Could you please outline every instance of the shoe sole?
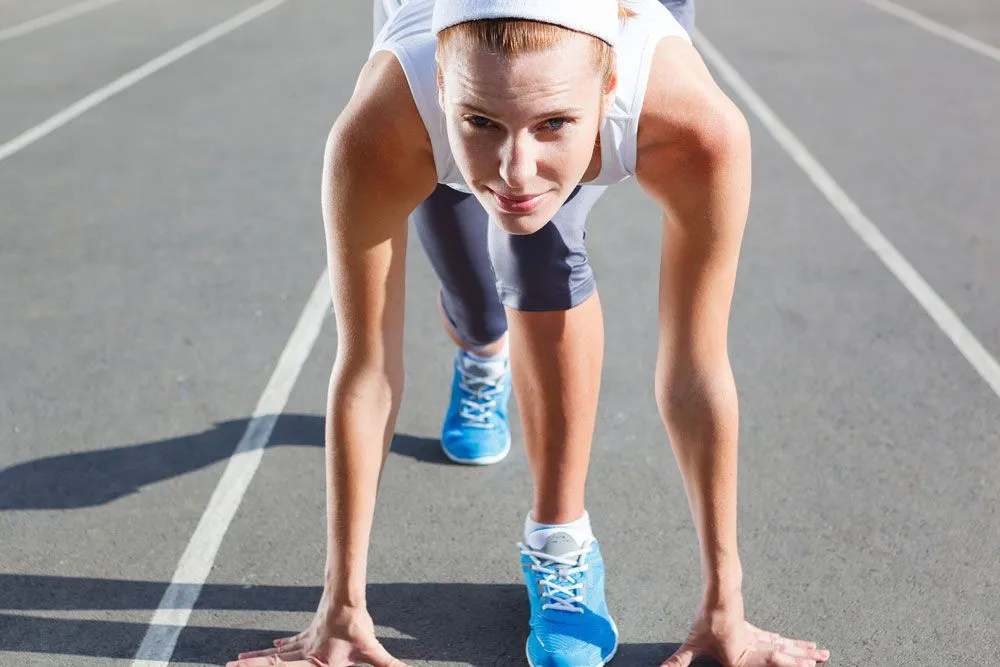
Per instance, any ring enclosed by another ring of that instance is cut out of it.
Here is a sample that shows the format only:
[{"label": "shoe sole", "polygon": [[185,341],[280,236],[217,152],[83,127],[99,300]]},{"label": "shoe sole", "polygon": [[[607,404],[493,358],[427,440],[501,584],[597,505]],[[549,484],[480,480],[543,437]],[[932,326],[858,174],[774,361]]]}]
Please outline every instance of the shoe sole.
[{"label": "shoe sole", "polygon": [[464,465],[477,465],[482,466],[494,464],[503,460],[509,453],[511,446],[511,436],[508,432],[506,439],[505,448],[500,453],[490,456],[471,458],[468,459],[454,456],[442,445],[442,450],[448,459],[456,463]]},{"label": "shoe sole", "polygon": [[[603,667],[609,663],[614,657],[619,646],[619,635],[617,627],[613,619],[609,619],[610,622],[614,631],[615,639],[615,645],[607,657],[595,665],[584,667]],[[525,650],[526,657],[530,667],[536,667],[532,661],[528,652],[526,641]]]}]

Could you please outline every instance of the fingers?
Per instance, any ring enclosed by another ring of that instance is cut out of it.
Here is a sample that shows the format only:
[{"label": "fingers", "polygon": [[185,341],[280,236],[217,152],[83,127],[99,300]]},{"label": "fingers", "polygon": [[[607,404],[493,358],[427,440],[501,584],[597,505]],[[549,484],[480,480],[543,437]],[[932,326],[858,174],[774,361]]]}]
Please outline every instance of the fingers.
[{"label": "fingers", "polygon": [[778,646],[792,646],[804,649],[811,649],[816,648],[816,642],[810,642],[803,639],[791,639],[782,636],[774,632],[767,632],[759,631],[757,638],[757,644],[770,644]]},{"label": "fingers", "polygon": [[815,643],[810,641],[790,639],[776,634],[755,629],[757,633],[757,643],[755,647],[757,651],[775,654],[780,654],[786,658],[804,659],[808,661],[814,661],[810,664],[821,663],[829,659],[829,650],[819,649]]},{"label": "fingers", "polygon": [[825,662],[829,657],[829,651],[812,648],[806,648],[789,644],[776,649],[772,643],[769,648],[758,647],[757,653],[769,656],[765,664],[771,667],[815,667],[819,663]]},{"label": "fingers", "polygon": [[751,625],[749,627],[754,631],[756,639],[760,642],[767,642],[774,643],[781,639],[781,636],[777,633],[766,631]]},{"label": "fingers", "polygon": [[787,654],[778,652],[773,654],[769,663],[773,667],[815,667],[816,663],[814,660],[794,657]]},{"label": "fingers", "polygon": [[286,652],[281,653],[277,656],[279,660],[278,664],[295,664],[304,661],[306,665],[313,664],[306,660],[307,657],[305,652],[301,650]]},{"label": "fingers", "polygon": [[408,667],[408,665],[400,660],[393,657],[392,656],[387,664],[386,662],[384,667]]},{"label": "fingers", "polygon": [[296,650],[301,643],[307,632],[303,632],[296,635],[288,637],[276,639],[273,642],[274,646],[270,648],[240,653],[238,659],[248,659],[258,657],[263,657],[281,653],[283,651]]},{"label": "fingers", "polygon": [[363,655],[363,661],[376,667],[409,667],[405,663],[391,655],[385,648],[378,644],[375,648],[368,651]]},{"label": "fingers", "polygon": [[248,659],[243,659],[227,663],[227,667],[316,667],[323,664],[312,660],[295,659],[291,660],[284,659],[271,655],[272,656],[259,657]]},{"label": "fingers", "polygon": [[691,663],[695,656],[694,652],[689,646],[684,645],[666,661],[660,667],[688,667]]},{"label": "fingers", "polygon": [[773,648],[758,651],[762,653],[769,654],[774,665],[778,667],[785,667],[786,664],[792,667],[800,667],[804,665],[812,667],[829,659],[829,651],[818,649],[808,649],[800,647],[790,646],[775,650]]},{"label": "fingers", "polygon": [[283,638],[275,639],[273,643],[275,647],[279,647],[293,643],[299,642],[304,639],[309,630],[298,633],[293,636]]},{"label": "fingers", "polygon": [[245,652],[239,654],[238,657],[240,660],[271,656],[277,654],[283,650],[278,647],[273,647],[271,648],[263,649],[255,651]]},{"label": "fingers", "polygon": [[350,647],[342,642],[336,642],[337,646],[330,645],[319,654],[307,647],[306,642],[300,639],[267,649],[241,654],[238,660],[227,663],[227,667],[343,667],[362,664],[374,667],[409,667],[405,663],[393,657],[373,638]]},{"label": "fingers", "polygon": [[291,653],[301,652],[302,645],[301,641],[296,641],[280,644],[282,645],[256,651],[242,653],[238,655],[238,659],[246,659],[270,656],[279,656],[287,660],[286,654]]},{"label": "fingers", "polygon": [[[256,651],[240,653],[238,657],[240,660],[228,663],[226,667],[254,667],[285,664],[305,658],[305,653],[301,647],[301,641],[287,642],[280,640],[275,641],[282,641],[282,645]],[[275,661],[278,657],[281,661]]]},{"label": "fingers", "polygon": [[274,664],[272,657],[268,656],[266,657],[260,656],[244,658],[242,653],[240,659],[228,662],[226,667],[267,667]]}]

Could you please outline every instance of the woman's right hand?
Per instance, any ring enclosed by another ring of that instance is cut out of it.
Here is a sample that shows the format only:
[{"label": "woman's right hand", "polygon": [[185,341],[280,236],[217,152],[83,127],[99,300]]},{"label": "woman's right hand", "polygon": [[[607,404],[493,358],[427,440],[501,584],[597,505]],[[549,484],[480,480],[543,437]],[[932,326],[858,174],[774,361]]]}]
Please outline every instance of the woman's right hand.
[{"label": "woman's right hand", "polygon": [[306,630],[294,636],[276,640],[273,648],[239,654],[239,660],[228,662],[226,667],[263,667],[275,665],[310,667],[347,667],[353,665],[365,664],[374,667],[407,667],[403,662],[391,656],[375,636],[373,620],[365,609],[341,610],[331,617],[320,609]]}]

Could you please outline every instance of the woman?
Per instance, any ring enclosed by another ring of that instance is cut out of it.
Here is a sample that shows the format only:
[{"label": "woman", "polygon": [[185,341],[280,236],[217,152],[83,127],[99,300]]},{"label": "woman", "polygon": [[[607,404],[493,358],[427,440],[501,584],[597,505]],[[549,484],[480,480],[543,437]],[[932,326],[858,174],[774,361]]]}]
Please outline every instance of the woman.
[{"label": "woman", "polygon": [[[664,211],[660,279],[660,343],[654,376],[657,403],[682,474],[699,538],[704,582],[701,608],[686,642],[664,665],[685,667],[698,655],[713,656],[727,667],[810,666],[829,658],[813,644],[758,630],[744,619],[736,525],[737,398],[726,346],[728,318],[749,198],[750,152],[746,121],[713,82],[684,31],[656,0],[635,0],[626,11],[612,0],[411,0],[393,13],[379,34],[352,98],[329,135],[324,173],[324,216],[339,340],[327,414],[328,548],[324,594],[310,628],[270,649],[244,655],[231,665],[400,665],[378,642],[365,602],[366,563],[378,481],[386,457],[402,390],[402,324],[407,218],[411,216],[442,284],[440,304],[449,331],[462,348],[455,381],[469,389],[463,419],[495,413],[506,390],[505,331],[509,328],[511,365],[535,492],[519,551],[532,613],[526,655],[533,666],[603,666],[613,657],[619,636],[604,599],[604,564],[584,506],[584,488],[600,384],[603,338],[600,303],[584,245],[585,216],[607,186],[633,175]],[[489,234],[483,243],[468,240],[471,229]],[[494,310],[498,292],[504,311]]]}]

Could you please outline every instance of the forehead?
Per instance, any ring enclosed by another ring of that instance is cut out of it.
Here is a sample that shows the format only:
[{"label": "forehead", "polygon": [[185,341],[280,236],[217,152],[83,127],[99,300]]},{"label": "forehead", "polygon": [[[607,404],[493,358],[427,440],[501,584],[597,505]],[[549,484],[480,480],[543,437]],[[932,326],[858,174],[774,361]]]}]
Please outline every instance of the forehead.
[{"label": "forehead", "polygon": [[587,36],[572,34],[547,48],[512,56],[506,56],[463,45],[454,45],[441,63],[445,98],[453,104],[514,104],[518,105],[565,102],[581,102],[592,99],[600,89],[601,77],[597,70],[593,45]]}]

